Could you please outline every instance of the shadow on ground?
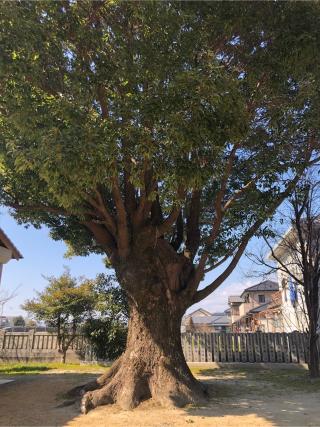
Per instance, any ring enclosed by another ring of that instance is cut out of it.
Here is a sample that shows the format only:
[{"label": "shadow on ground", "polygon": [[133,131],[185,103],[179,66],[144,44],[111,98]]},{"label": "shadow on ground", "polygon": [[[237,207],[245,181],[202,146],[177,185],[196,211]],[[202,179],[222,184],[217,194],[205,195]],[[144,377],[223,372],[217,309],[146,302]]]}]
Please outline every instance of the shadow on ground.
[{"label": "shadow on ground", "polygon": [[0,426],[49,426],[64,425],[74,418],[79,415],[79,406],[72,401],[66,400],[65,393],[72,388],[85,383],[97,377],[98,375],[78,373],[53,373],[51,374],[46,374],[15,376],[6,377],[14,380],[13,382],[0,386]]},{"label": "shadow on ground", "polygon": [[200,366],[192,367],[193,372],[210,388],[210,399],[208,404],[202,407],[189,407],[182,409],[164,409],[150,401],[146,401],[133,411],[122,411],[114,405],[97,408],[85,416],[79,414],[79,404],[67,397],[68,390],[92,380],[98,375],[79,373],[44,373],[37,375],[23,375],[14,377],[14,382],[0,386],[0,426],[53,426],[92,427],[101,426],[124,427],[178,427],[190,424],[197,426],[244,426],[319,426],[320,381],[311,383],[305,370],[301,369],[274,369],[250,366],[240,367],[211,367]]},{"label": "shadow on ground", "polygon": [[307,370],[302,365],[284,365],[280,366],[270,365],[246,365],[230,366],[216,364],[213,368],[208,368],[193,366],[192,369],[198,378],[208,385],[211,402],[203,407],[190,407],[186,409],[192,421],[204,417],[216,418],[216,425],[244,425],[319,426],[320,414],[319,406],[320,390],[320,380],[311,381]]}]

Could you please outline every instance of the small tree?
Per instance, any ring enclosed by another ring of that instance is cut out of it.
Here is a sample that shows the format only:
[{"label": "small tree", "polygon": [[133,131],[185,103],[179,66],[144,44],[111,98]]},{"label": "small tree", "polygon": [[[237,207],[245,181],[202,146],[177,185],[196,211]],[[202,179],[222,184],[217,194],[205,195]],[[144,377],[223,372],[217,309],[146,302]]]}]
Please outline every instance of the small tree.
[{"label": "small tree", "polygon": [[25,325],[25,321],[24,319],[21,315],[16,317],[13,320],[13,325],[16,326],[20,326],[24,327]]},{"label": "small tree", "polygon": [[86,318],[93,309],[92,282],[88,280],[78,280],[72,277],[67,269],[61,276],[47,278],[49,284],[43,292],[39,292],[37,297],[31,300],[27,300],[22,306],[22,308],[39,320],[45,321],[49,325],[57,328],[58,346],[59,350],[62,354],[62,362],[66,363],[66,354],[68,349],[75,338],[79,326]]},{"label": "small tree", "polygon": [[[320,183],[308,177],[302,181],[288,201],[288,211],[282,213],[281,222],[289,223],[290,227],[289,231],[283,235],[279,230],[271,230],[271,238],[263,237],[272,258],[277,264],[271,265],[263,256],[249,255],[255,262],[268,268],[268,273],[283,272],[291,281],[290,292],[293,300],[297,300],[297,294],[300,288],[301,295],[299,307],[304,316],[309,336],[309,349],[310,353],[308,364],[311,377],[320,377],[319,354],[317,344],[319,337],[317,331],[320,319],[319,310],[320,252]],[[280,252],[285,254],[285,259],[281,256]],[[274,245],[277,240],[278,244]]]},{"label": "small tree", "polygon": [[3,316],[4,308],[6,303],[11,300],[17,296],[17,292],[18,286],[16,289],[10,292],[1,290],[0,293],[0,328],[7,325],[3,325]]},{"label": "small tree", "polygon": [[125,348],[127,333],[128,309],[127,302],[124,291],[116,282],[114,277],[101,274],[98,275],[93,287],[95,302],[94,309],[95,307],[94,315],[87,319],[84,326],[84,331],[93,346],[95,354],[99,358],[112,360],[120,356],[123,352]]}]

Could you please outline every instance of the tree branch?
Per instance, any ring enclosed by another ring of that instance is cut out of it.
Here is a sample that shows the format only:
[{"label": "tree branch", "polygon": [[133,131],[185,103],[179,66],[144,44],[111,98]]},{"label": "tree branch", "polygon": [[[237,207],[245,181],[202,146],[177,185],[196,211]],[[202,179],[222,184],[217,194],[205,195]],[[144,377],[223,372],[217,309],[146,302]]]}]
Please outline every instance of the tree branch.
[{"label": "tree branch", "polygon": [[114,219],[107,208],[103,199],[102,195],[98,189],[94,190],[97,200],[94,198],[90,196],[86,196],[88,202],[101,214],[104,219],[104,222],[109,231],[112,235],[114,237],[116,237],[117,233],[116,225]]},{"label": "tree branch", "polygon": [[190,259],[194,259],[200,244],[200,231],[199,227],[200,207],[201,191],[195,189],[192,193],[189,208],[189,212],[187,218],[187,226],[186,224],[187,232],[186,245],[186,249],[190,254]]},{"label": "tree branch", "polygon": [[250,239],[257,231],[264,221],[265,220],[259,220],[251,227],[244,236],[238,249],[232,260],[228,266],[223,273],[218,276],[214,281],[203,289],[195,293],[192,300],[192,304],[200,301],[209,295],[215,290],[227,279],[234,269],[238,263],[242,255],[245,250]]},{"label": "tree branch", "polygon": [[233,251],[229,251],[228,253],[217,262],[211,266],[205,269],[204,268],[204,273],[208,273],[208,272],[212,271],[217,268],[221,265],[232,255]]},{"label": "tree branch", "polygon": [[102,225],[96,223],[92,221],[83,221],[82,224],[91,232],[95,239],[98,244],[105,250],[108,255],[112,258],[115,254],[117,247],[116,243],[114,239],[107,229]]},{"label": "tree branch", "polygon": [[[260,227],[264,222],[274,211],[282,202],[285,199],[290,195],[293,189],[296,185],[300,177],[303,172],[303,169],[300,174],[297,174],[293,180],[289,183],[286,189],[281,193],[277,199],[269,208],[265,214],[264,217],[256,221],[248,230],[243,237],[240,244],[238,249],[232,260],[228,266],[222,274],[209,285],[205,288],[201,290],[196,292],[197,288],[202,277],[203,272],[201,275],[197,272],[195,277],[190,284],[190,291],[195,293],[193,297],[193,303],[201,301],[204,298],[209,295],[223,283],[232,272],[236,266],[244,251],[251,237],[257,232]],[[205,266],[201,265],[202,272]]]},{"label": "tree branch", "polygon": [[[181,210],[181,206],[174,205],[168,217],[164,220],[162,224],[161,224],[157,227],[157,233],[158,237],[163,236],[166,232],[170,231],[171,228],[178,218]],[[180,186],[177,191],[177,199],[181,199],[184,194],[184,189]]]},{"label": "tree branch", "polygon": [[129,237],[127,219],[127,215],[124,203],[122,199],[121,193],[119,185],[117,178],[113,178],[113,185],[112,192],[117,211],[117,230],[119,254],[120,258],[125,258],[129,252]]},{"label": "tree branch", "polygon": [[176,222],[176,234],[174,239],[170,242],[172,247],[177,251],[180,247],[183,241],[184,222],[183,221],[182,211],[180,211],[179,215]]}]

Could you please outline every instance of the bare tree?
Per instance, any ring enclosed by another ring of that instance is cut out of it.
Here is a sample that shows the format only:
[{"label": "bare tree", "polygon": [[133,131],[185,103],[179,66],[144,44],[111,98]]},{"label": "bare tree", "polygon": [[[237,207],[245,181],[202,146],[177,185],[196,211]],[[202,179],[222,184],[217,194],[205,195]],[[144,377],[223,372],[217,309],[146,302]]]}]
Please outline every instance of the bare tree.
[{"label": "bare tree", "polygon": [[296,301],[295,308],[299,310],[304,318],[309,336],[309,346],[310,354],[308,364],[311,378],[320,377],[318,342],[319,338],[318,331],[320,318],[319,299],[320,258],[320,183],[314,177],[307,177],[299,184],[293,193],[287,204],[287,208],[281,213],[280,223],[289,222],[290,226],[289,230],[283,235],[279,230],[271,229],[263,238],[270,252],[269,260],[264,256],[253,254],[247,254],[256,264],[267,267],[267,274],[281,272],[290,279],[290,291]]},{"label": "bare tree", "polygon": [[5,304],[17,296],[17,291],[19,287],[19,286],[12,291],[5,291],[1,290],[0,293],[0,328],[2,327],[3,313]]}]

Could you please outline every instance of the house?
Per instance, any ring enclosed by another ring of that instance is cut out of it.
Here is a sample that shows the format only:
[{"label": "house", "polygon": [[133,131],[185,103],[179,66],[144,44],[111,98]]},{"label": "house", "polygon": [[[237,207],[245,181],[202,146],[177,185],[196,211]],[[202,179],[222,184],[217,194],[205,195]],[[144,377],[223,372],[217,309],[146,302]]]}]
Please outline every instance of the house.
[{"label": "house", "polygon": [[0,282],[2,281],[1,280],[3,265],[10,261],[12,259],[18,260],[22,258],[23,258],[21,254],[12,242],[1,228],[0,229]]},{"label": "house", "polygon": [[181,332],[201,332],[205,333],[218,332],[228,332],[230,329],[230,319],[229,310],[222,312],[211,313],[204,309],[200,308],[189,314],[184,316],[182,320]]},{"label": "house", "polygon": [[267,280],[245,289],[240,296],[234,295],[229,297],[228,300],[231,312],[231,320],[232,330],[235,332],[252,332],[256,331],[273,332],[280,332],[282,328],[279,304],[279,287],[277,283],[273,281]]},{"label": "house", "polygon": [[240,305],[245,302],[244,301],[242,297],[235,295],[231,295],[233,296],[229,296],[228,301],[230,307],[229,311],[230,309],[231,324],[232,324],[240,318]]},{"label": "house", "polygon": [[[306,332],[308,322],[307,319],[303,287],[299,284],[294,282],[289,274],[281,269],[277,268],[277,273],[279,286],[279,290],[281,297],[281,303],[282,319],[284,328],[284,332],[291,332],[295,331]],[[298,254],[288,249],[288,245],[293,247],[297,243],[293,228],[290,228],[284,236],[282,240],[275,245],[270,254],[268,254],[267,259],[276,262],[277,265],[279,261],[284,265],[297,277],[301,276],[298,266],[299,264],[295,258]],[[277,261],[275,260],[272,254],[279,260]]]}]

